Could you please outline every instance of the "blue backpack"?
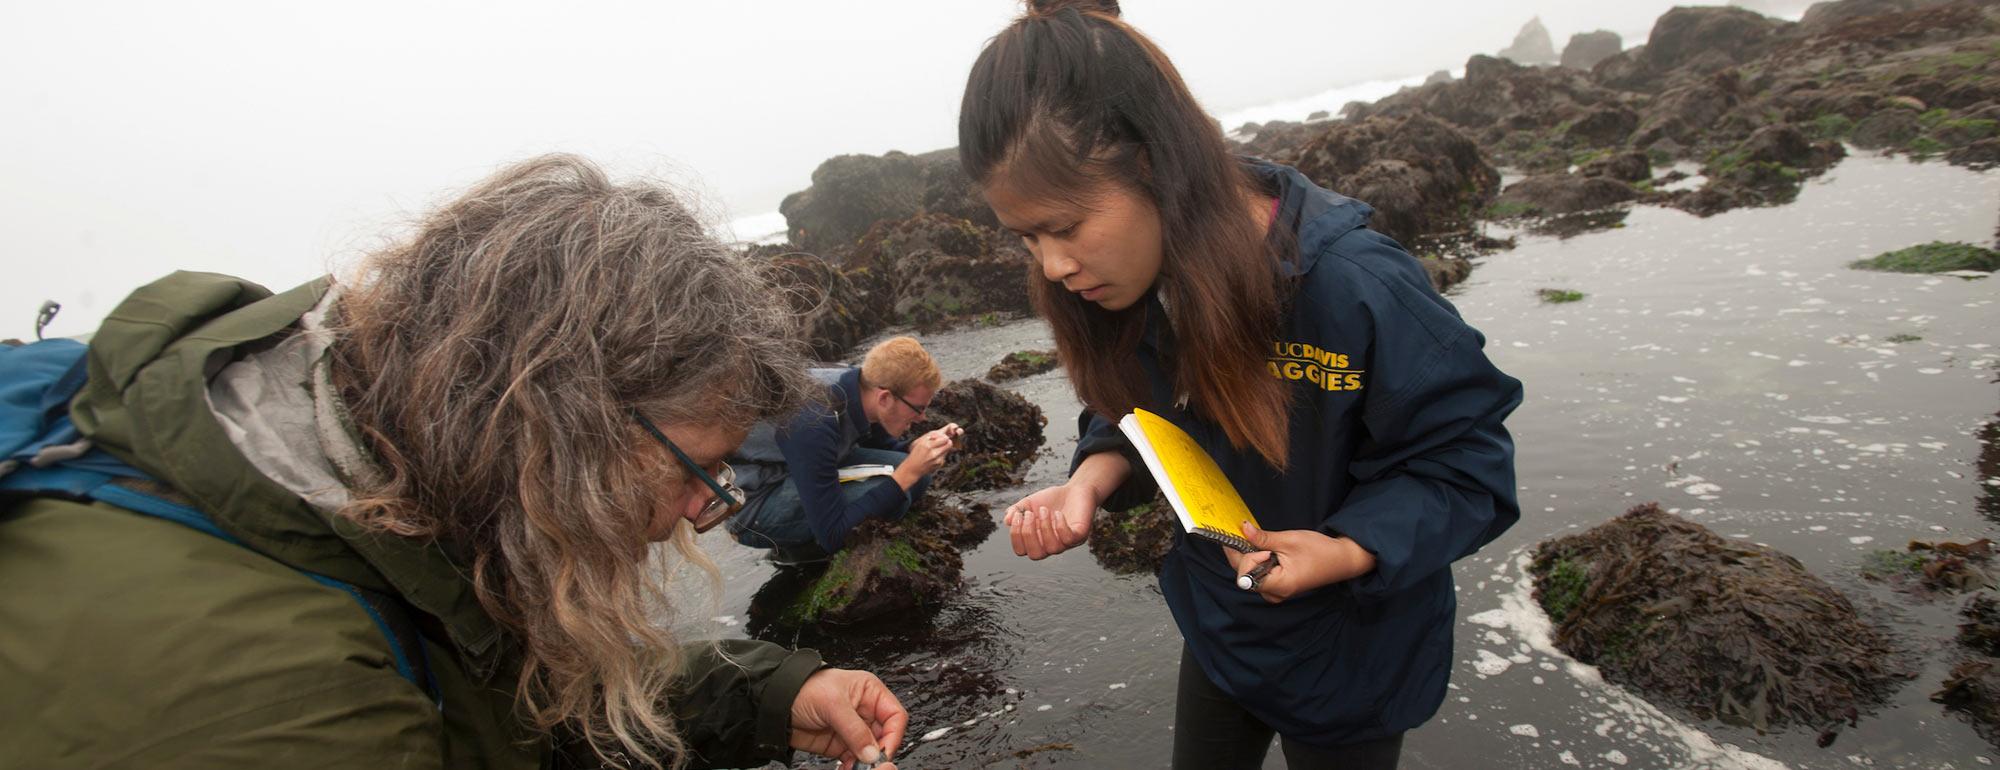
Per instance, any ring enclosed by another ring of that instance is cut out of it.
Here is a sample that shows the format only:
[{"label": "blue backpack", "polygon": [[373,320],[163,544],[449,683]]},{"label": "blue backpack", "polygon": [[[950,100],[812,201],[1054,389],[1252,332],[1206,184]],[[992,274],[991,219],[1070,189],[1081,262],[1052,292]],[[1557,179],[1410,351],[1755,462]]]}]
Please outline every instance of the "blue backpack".
[{"label": "blue backpack", "polygon": [[[71,421],[68,405],[87,380],[87,345],[72,339],[48,339],[25,344],[9,341],[0,344],[0,501],[33,497],[53,497],[79,501],[99,501],[141,514],[170,521],[248,549],[199,509],[139,490],[165,487],[148,474],[91,445]],[[389,641],[397,672],[424,691],[442,708],[440,689],[430,671],[412,610],[399,598],[300,569],[299,573],[321,584],[341,590],[356,600]]]}]

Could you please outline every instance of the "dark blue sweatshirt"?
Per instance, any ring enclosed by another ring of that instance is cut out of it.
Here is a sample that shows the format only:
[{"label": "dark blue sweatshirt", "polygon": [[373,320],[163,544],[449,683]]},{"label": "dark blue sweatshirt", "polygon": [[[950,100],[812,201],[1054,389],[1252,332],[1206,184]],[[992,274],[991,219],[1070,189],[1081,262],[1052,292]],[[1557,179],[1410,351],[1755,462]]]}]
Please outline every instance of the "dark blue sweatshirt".
[{"label": "dark blue sweatshirt", "polygon": [[[1272,375],[1293,382],[1289,469],[1280,474],[1252,450],[1234,450],[1220,427],[1198,414],[1200,403],[1181,409],[1169,378],[1175,347],[1158,299],[1149,299],[1147,330],[1138,355],[1152,388],[1152,404],[1208,449],[1266,530],[1312,529],[1352,539],[1376,557],[1373,572],[1271,605],[1254,592],[1239,590],[1220,545],[1181,536],[1160,570],[1161,589],[1193,656],[1213,682],[1281,734],[1310,744],[1330,746],[1382,737],[1415,727],[1433,715],[1445,695],[1451,664],[1455,599],[1450,564],[1491,541],[1519,519],[1511,439],[1501,422],[1523,400],[1520,382],[1496,369],[1482,351],[1484,339],[1434,290],[1419,263],[1393,240],[1365,227],[1372,208],[1321,188],[1290,168],[1260,163],[1253,169],[1282,204],[1275,224],[1295,231],[1299,259],[1278,268],[1297,281],[1288,316],[1267,358]],[[1076,461],[1099,451],[1122,451],[1135,472],[1110,503],[1118,505],[1149,498],[1156,486],[1114,423],[1084,412]]]},{"label": "dark blue sweatshirt", "polygon": [[793,417],[774,437],[784,461],[784,473],[765,483],[780,483],[788,476],[797,487],[802,505],[816,542],[830,554],[842,548],[846,535],[867,518],[885,518],[907,509],[908,494],[892,481],[873,484],[865,494],[851,503],[843,496],[837,473],[848,453],[856,446],[907,452],[910,442],[891,437],[879,426],[869,421],[862,407],[859,368],[847,368],[829,386],[828,405],[812,405]]}]

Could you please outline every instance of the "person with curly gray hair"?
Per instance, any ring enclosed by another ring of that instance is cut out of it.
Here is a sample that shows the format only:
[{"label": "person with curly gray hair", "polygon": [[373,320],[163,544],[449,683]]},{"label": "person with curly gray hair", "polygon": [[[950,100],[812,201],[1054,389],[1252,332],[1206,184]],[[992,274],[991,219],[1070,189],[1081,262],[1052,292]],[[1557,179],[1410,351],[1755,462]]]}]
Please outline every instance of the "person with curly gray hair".
[{"label": "person with curly gray hair", "polygon": [[[65,415],[81,438],[71,445],[115,471],[97,488],[33,486],[41,466],[23,465],[0,504],[0,602],[0,718],[20,766],[737,767],[789,760],[794,749],[869,764],[895,753],[908,722],[903,706],[873,674],[825,668],[816,653],[751,641],[681,643],[666,623],[680,595],[665,579],[675,555],[721,578],[693,541],[742,505],[725,458],[755,422],[794,413],[813,396],[795,320],[746,258],[717,241],[672,191],[650,183],[614,183],[587,160],[554,154],[509,167],[423,219],[412,237],[368,257],[355,281],[317,280],[279,295],[230,276],[180,272],[137,290],[109,316],[80,357]],[[23,374],[0,365],[0,386]]]}]

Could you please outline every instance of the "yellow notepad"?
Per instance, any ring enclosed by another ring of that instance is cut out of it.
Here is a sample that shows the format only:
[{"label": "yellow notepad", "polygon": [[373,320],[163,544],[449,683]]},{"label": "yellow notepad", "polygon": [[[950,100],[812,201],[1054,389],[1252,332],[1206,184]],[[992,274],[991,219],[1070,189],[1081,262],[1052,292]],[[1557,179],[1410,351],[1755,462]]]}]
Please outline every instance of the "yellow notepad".
[{"label": "yellow notepad", "polygon": [[1185,531],[1246,553],[1254,550],[1241,535],[1243,523],[1257,523],[1240,495],[1210,455],[1188,434],[1164,418],[1144,410],[1136,410],[1120,420],[1119,427],[1135,447],[1175,511]]}]

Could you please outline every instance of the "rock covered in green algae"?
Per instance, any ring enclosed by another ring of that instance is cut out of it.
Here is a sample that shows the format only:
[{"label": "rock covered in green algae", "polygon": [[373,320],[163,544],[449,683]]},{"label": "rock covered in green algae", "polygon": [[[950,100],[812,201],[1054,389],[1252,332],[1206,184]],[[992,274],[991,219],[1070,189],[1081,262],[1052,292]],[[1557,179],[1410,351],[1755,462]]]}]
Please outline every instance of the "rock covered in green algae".
[{"label": "rock covered in green algae", "polygon": [[1888,252],[1873,258],[1850,263],[1849,267],[1864,270],[1909,273],[1940,273],[1960,271],[1992,272],[2000,269],[2000,252],[1974,245],[1954,242],[1932,242],[1896,251]]},{"label": "rock covered in green algae", "polygon": [[963,565],[958,548],[975,544],[997,528],[989,508],[983,504],[970,506],[928,495],[901,522],[867,521],[848,536],[846,547],[780,611],[778,622],[786,626],[850,626],[908,610],[938,605],[960,588]]},{"label": "rock covered in green algae", "polygon": [[1003,382],[1044,373],[1057,367],[1059,363],[1056,350],[1033,350],[1008,353],[1001,362],[990,368],[985,378],[994,382]]},{"label": "rock covered in green algae", "polygon": [[1165,498],[1157,494],[1152,500],[1122,511],[1100,510],[1093,519],[1088,547],[1098,563],[1109,571],[1121,574],[1147,573],[1156,572],[1172,546],[1177,518]]},{"label": "rock covered in green algae", "polygon": [[1903,673],[1890,661],[1892,648],[1885,631],[1861,619],[1847,599],[1790,557],[1767,547],[1725,538],[1649,503],[1584,533],[1546,541],[1537,547],[1532,568],[1536,597],[1553,621],[1555,646],[1581,661],[1598,665],[1607,679],[1678,704],[1697,716],[1765,728],[1788,724],[1824,727],[1882,703]]},{"label": "rock covered in green algae", "polygon": [[1021,396],[981,380],[970,378],[954,381],[938,391],[923,417],[911,430],[917,435],[955,421],[965,432],[946,467],[938,472],[931,485],[933,491],[965,492],[995,490],[1018,484],[1044,440],[1045,416],[1039,407]]}]

